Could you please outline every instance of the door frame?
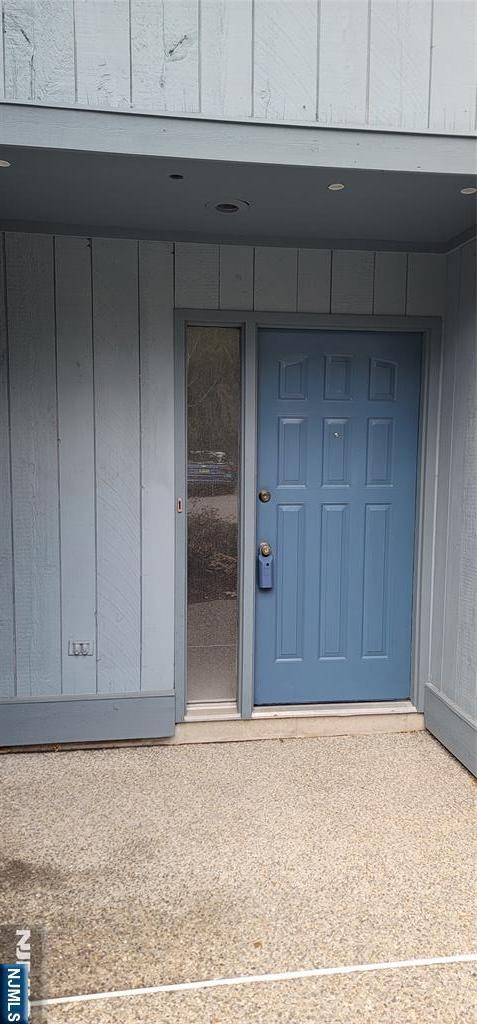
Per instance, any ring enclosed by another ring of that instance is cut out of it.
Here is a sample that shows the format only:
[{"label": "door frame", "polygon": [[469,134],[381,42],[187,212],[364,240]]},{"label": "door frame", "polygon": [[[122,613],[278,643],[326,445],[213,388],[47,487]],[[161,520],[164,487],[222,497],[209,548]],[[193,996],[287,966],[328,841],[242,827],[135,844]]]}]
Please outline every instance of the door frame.
[{"label": "door frame", "polygon": [[442,364],[442,323],[439,317],[277,313],[183,309],[175,313],[175,500],[182,498],[184,511],[176,514],[175,557],[175,665],[176,721],[183,721],[186,714],[186,566],[186,426],[185,333],[187,325],[237,327],[241,329],[242,392],[241,397],[241,469],[239,551],[239,639],[237,708],[230,711],[230,717],[252,718],[254,709],[255,591],[256,532],[258,331],[262,328],[410,333],[419,333],[422,337],[422,355],[419,417],[411,645],[411,702],[421,712],[424,705],[424,688],[429,679],[430,639],[434,584],[435,536]]}]

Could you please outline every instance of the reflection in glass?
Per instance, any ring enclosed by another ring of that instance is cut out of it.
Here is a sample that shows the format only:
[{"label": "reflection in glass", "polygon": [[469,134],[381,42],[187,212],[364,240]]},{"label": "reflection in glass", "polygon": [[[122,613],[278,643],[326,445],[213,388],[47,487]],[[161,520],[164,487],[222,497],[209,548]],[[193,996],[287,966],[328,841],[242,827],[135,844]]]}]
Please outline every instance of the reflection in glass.
[{"label": "reflection in glass", "polygon": [[187,330],[187,445],[188,531],[187,636],[187,702],[235,700],[237,688],[238,588],[238,519],[240,420],[240,329],[234,328],[190,326]]}]

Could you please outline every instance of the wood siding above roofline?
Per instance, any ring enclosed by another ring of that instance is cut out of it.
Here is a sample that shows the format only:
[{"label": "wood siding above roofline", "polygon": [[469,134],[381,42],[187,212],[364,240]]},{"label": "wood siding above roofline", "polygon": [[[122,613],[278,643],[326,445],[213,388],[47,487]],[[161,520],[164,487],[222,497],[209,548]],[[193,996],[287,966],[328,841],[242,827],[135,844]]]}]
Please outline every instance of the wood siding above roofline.
[{"label": "wood siding above roofline", "polygon": [[180,0],[113,0],[33,0],[19,4],[17,0],[2,0],[4,35],[4,64],[0,89],[6,101],[75,106],[159,114],[186,114],[204,117],[355,128],[378,128],[404,132],[475,133],[476,121],[477,7],[469,0]]}]

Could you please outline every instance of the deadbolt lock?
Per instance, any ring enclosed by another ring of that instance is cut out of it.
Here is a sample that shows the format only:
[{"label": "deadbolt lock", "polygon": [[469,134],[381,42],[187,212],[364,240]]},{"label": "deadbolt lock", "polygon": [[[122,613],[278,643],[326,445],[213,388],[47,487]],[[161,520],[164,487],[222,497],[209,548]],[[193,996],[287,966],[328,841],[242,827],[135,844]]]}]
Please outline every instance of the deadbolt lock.
[{"label": "deadbolt lock", "polygon": [[270,544],[266,542],[261,542],[260,545],[260,554],[264,557],[266,558],[270,556],[272,551]]},{"label": "deadbolt lock", "polygon": [[270,491],[269,491],[265,489],[261,489],[258,493],[258,497],[259,499],[262,503],[266,503],[270,501],[271,500],[271,496]]}]

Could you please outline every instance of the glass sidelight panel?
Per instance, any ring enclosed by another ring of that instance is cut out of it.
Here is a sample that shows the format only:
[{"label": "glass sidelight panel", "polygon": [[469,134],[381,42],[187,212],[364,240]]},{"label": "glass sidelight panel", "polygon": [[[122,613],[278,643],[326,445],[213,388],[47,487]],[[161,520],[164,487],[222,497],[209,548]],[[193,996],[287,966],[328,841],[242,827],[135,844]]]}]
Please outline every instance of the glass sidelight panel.
[{"label": "glass sidelight panel", "polygon": [[187,486],[188,490],[187,543],[188,569],[187,594],[187,703],[235,700],[237,692],[238,609],[238,544],[240,437],[240,328],[189,326],[186,333],[187,355]]}]

